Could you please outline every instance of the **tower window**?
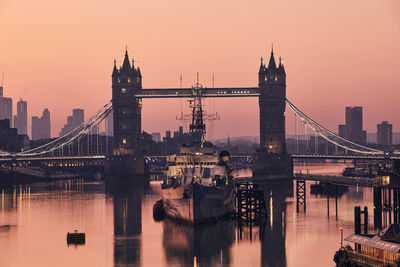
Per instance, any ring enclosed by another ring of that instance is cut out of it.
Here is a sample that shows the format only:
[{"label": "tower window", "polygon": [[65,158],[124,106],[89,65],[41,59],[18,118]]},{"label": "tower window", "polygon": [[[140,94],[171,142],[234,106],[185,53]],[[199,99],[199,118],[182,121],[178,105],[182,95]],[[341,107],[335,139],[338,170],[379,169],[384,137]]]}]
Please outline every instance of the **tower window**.
[{"label": "tower window", "polygon": [[127,90],[126,88],[122,88],[121,91],[123,94],[126,94]]},{"label": "tower window", "polygon": [[128,143],[127,142],[127,141],[124,137],[122,140],[123,145],[124,144]]},{"label": "tower window", "polygon": [[275,81],[277,81],[277,75],[275,75]]},{"label": "tower window", "polygon": [[128,82],[129,84],[131,80],[128,76]]},{"label": "tower window", "polygon": [[268,79],[268,76],[266,74],[265,76],[265,81],[269,80]]}]

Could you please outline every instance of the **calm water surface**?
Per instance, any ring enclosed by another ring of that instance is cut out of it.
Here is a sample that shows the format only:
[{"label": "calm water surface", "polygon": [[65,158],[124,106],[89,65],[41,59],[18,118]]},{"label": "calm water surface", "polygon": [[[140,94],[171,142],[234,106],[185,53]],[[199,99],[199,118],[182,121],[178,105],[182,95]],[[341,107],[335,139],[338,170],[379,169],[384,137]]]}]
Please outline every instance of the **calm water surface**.
[{"label": "calm water surface", "polygon": [[[345,236],[353,232],[353,210],[355,205],[367,205],[372,211],[372,188],[349,187],[347,192],[340,192],[337,200],[332,196],[312,195],[309,189],[311,183],[307,183],[307,209],[296,211],[295,189],[292,182],[267,183],[262,185],[265,193],[269,214],[265,227],[244,228],[240,236],[235,220],[213,225],[200,227],[194,232],[192,227],[183,226],[169,221],[155,222],[152,216],[152,207],[155,201],[160,200],[161,190],[159,181],[148,184],[110,185],[103,182],[86,182],[75,180],[68,181],[26,185],[1,189],[0,210],[0,266],[250,266],[334,266],[333,255],[339,246],[340,238],[339,228],[343,227]],[[339,173],[346,166],[342,164],[315,164],[297,166],[295,171],[314,173]],[[86,233],[86,245],[66,245],[66,233],[76,229]]]}]

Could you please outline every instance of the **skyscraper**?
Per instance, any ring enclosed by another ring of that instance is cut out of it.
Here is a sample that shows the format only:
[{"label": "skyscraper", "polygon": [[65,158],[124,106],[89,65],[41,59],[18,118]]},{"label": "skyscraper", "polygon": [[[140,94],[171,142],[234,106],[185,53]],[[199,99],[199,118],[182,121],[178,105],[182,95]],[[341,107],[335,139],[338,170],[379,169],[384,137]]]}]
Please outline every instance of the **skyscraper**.
[{"label": "skyscraper", "polygon": [[111,111],[107,116],[105,120],[106,134],[106,135],[111,136],[113,136],[113,112],[111,109]]},{"label": "skyscraper", "polygon": [[84,122],[84,110],[82,109],[74,109],[73,112],[72,116],[68,116],[67,118],[67,122],[61,130],[59,136],[62,136],[70,132]]},{"label": "skyscraper", "polygon": [[357,106],[355,107],[346,107],[345,110],[345,124],[338,127],[339,133],[340,136],[353,142],[361,144],[365,144],[366,142],[366,131],[363,130],[362,106]]},{"label": "skyscraper", "polygon": [[9,98],[3,97],[3,86],[1,86],[0,91],[0,119],[8,119],[10,123],[10,128],[12,125],[12,98]]},{"label": "skyscraper", "polygon": [[50,128],[50,113],[48,109],[46,107],[43,112],[41,117],[33,116],[32,119],[32,140],[49,139],[51,135]]},{"label": "skyscraper", "polygon": [[382,121],[382,123],[381,124],[377,124],[377,144],[385,146],[389,146],[392,145],[392,140],[393,136],[392,129],[392,124],[389,124],[388,121]]},{"label": "skyscraper", "polygon": [[14,116],[14,128],[17,128],[18,134],[23,135],[27,135],[27,102],[20,99],[17,103],[17,115]]}]

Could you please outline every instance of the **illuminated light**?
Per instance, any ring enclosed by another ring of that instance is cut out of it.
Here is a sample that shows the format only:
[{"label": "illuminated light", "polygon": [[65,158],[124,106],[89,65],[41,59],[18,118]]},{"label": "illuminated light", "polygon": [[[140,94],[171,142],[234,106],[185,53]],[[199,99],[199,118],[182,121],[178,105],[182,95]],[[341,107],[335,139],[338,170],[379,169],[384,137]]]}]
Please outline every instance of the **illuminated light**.
[{"label": "illuminated light", "polygon": [[118,83],[120,83],[120,78],[118,76]]},{"label": "illuminated light", "polygon": [[129,77],[128,79],[128,83],[130,83],[131,79]]},{"label": "illuminated light", "polygon": [[275,75],[275,81],[277,81],[277,75]]},{"label": "illuminated light", "polygon": [[126,88],[122,88],[121,91],[124,95],[127,91],[127,89]]},{"label": "illuminated light", "polygon": [[122,141],[123,144],[126,144],[127,142],[128,141],[124,138]]},{"label": "illuminated light", "polygon": [[272,145],[269,145],[269,149],[272,149]]},{"label": "illuminated light", "polygon": [[267,75],[265,75],[265,81],[269,80],[268,79]]}]

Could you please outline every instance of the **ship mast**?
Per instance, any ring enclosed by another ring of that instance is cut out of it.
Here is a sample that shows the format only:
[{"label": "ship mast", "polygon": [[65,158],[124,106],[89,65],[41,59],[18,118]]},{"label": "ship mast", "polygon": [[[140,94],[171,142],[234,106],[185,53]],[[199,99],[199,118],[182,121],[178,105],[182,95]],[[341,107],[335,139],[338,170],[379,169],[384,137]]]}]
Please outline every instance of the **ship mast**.
[{"label": "ship mast", "polygon": [[205,139],[206,128],[205,124],[205,120],[214,120],[219,119],[218,114],[205,114],[203,110],[202,101],[202,92],[203,88],[199,81],[199,73],[197,73],[197,80],[195,86],[192,86],[192,91],[193,99],[188,100],[192,109],[192,114],[181,114],[181,117],[176,119],[182,120],[186,120],[191,118],[191,123],[189,127],[189,132],[192,137],[192,142],[195,144],[200,144],[200,146],[203,146]]}]

